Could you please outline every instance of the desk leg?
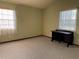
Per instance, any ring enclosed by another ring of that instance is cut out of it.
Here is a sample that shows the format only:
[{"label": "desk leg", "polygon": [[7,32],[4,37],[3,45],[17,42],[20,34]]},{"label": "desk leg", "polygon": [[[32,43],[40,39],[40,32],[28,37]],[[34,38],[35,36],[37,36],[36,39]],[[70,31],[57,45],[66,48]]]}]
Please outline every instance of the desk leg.
[{"label": "desk leg", "polygon": [[71,44],[67,43],[67,47],[69,47],[69,45]]}]

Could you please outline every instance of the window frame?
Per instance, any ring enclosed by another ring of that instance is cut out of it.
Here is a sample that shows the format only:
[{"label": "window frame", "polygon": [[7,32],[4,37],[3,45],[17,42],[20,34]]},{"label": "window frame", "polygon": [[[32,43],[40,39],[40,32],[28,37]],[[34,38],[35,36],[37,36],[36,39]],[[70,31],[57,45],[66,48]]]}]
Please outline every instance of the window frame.
[{"label": "window frame", "polygon": [[[75,28],[74,26],[75,29],[74,30],[70,30],[69,28],[69,31],[74,31],[75,32],[76,31],[77,19],[78,13],[78,9],[76,8],[72,9],[64,10],[59,11],[59,20],[58,25],[58,29],[64,30],[68,30],[68,29],[61,29],[60,26],[60,20],[61,22],[60,18],[60,16],[61,18],[60,13],[67,11],[74,10],[76,10],[76,14],[75,25],[74,24]],[[68,19],[67,18],[67,20],[68,20]]]},{"label": "window frame", "polygon": [[[15,30],[16,28],[16,14],[15,9],[11,9],[1,8],[0,9],[6,10],[10,11],[8,10],[13,11],[13,17],[12,15],[14,22],[13,21],[14,24],[14,28],[0,28],[0,30],[8,30],[6,29],[11,30]],[[12,21],[13,20],[7,19],[5,20],[9,21],[8,20]]]}]

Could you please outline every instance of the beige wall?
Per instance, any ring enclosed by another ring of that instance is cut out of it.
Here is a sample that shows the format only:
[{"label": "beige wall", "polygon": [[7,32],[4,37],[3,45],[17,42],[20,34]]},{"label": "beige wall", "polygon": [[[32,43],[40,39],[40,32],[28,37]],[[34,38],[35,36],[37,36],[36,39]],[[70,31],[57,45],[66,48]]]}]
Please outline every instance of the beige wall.
[{"label": "beige wall", "polygon": [[[40,35],[42,35],[42,32],[44,36],[45,35],[51,37],[51,31],[52,31],[58,28],[59,16],[59,11],[64,10],[73,9],[79,7],[79,1],[77,0],[60,0],[53,2],[52,5],[42,11],[42,10],[35,8],[27,6],[21,5],[17,5],[6,3],[2,2],[4,3],[0,2],[0,8],[4,8],[15,9],[16,13],[17,18],[16,16],[17,23],[16,21],[17,26],[15,34],[10,36],[6,35],[4,36],[0,36],[0,42],[2,42],[12,40],[23,38],[35,36]],[[75,43],[78,44],[79,44],[79,26],[78,28],[79,24],[79,16],[78,14],[77,25],[77,29],[75,37]],[[43,11],[43,15],[42,13]]]},{"label": "beige wall", "polygon": [[15,9],[16,13],[16,23],[17,27],[16,25],[16,30],[15,34],[8,36],[10,35],[4,35],[6,36],[2,35],[4,36],[0,36],[0,42],[8,41],[18,39],[30,37],[40,35],[42,34],[42,13],[40,9],[35,8],[27,6],[21,5],[17,5],[6,3],[2,2],[4,3],[1,2],[0,4],[0,8],[4,8]]},{"label": "beige wall", "polygon": [[[53,2],[55,3],[51,3],[53,4],[44,10],[44,13],[43,16],[44,14],[43,21],[44,24],[43,25],[43,34],[47,36],[51,37],[51,31],[52,31],[58,28],[59,16],[59,11],[64,10],[73,9],[79,7],[79,1],[77,0],[61,0],[57,1]],[[75,41],[73,41],[77,44],[79,44],[79,17],[77,20],[77,29],[75,37]]]}]

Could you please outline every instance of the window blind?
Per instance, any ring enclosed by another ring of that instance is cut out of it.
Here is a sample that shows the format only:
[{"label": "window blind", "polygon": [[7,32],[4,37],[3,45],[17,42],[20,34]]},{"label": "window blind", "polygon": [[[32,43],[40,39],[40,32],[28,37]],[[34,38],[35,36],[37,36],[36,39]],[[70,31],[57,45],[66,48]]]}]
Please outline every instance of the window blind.
[{"label": "window blind", "polygon": [[59,29],[69,30],[74,31],[76,30],[76,25],[77,13],[77,9],[75,9],[73,10],[61,11],[60,14],[59,25]]}]

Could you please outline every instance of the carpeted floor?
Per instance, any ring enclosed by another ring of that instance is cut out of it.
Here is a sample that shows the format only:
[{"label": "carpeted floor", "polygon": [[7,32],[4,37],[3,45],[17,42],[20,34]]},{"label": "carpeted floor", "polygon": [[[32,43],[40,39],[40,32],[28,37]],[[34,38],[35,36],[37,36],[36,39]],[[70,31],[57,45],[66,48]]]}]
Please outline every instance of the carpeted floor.
[{"label": "carpeted floor", "polygon": [[33,38],[19,41],[13,42],[2,44],[0,46],[0,59],[79,59],[79,47],[73,46],[72,46],[68,48],[67,48],[65,44],[63,46],[63,43],[60,44],[60,43],[53,41],[55,42],[51,42],[51,39],[46,37],[35,37],[37,38]]}]

